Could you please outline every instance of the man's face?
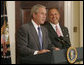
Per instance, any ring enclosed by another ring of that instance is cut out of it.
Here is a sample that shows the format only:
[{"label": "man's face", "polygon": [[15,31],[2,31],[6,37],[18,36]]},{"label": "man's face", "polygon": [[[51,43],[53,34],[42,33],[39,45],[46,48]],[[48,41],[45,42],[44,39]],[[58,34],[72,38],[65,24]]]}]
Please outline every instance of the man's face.
[{"label": "man's face", "polygon": [[59,12],[57,12],[59,11],[55,9],[51,9],[48,13],[48,16],[51,23],[56,24],[58,23],[60,16]]},{"label": "man's face", "polygon": [[44,8],[39,8],[38,13],[37,13],[33,15],[34,16],[34,20],[38,25],[43,24],[44,24],[44,23],[46,19],[46,9]]}]

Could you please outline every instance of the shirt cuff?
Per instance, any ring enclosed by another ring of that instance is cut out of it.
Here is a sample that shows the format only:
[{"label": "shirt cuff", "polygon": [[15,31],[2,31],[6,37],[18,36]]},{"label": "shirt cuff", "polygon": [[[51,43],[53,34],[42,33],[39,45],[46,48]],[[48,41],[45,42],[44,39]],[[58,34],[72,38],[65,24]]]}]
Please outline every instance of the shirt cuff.
[{"label": "shirt cuff", "polygon": [[34,54],[35,55],[39,52],[37,51],[35,51]]}]

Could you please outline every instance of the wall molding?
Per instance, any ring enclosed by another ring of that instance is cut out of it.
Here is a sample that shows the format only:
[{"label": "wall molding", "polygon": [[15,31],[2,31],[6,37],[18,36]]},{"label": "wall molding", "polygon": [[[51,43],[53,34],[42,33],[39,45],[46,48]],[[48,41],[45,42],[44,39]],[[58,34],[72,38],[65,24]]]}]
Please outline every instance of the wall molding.
[{"label": "wall molding", "polygon": [[10,44],[10,48],[11,52],[10,50],[11,56],[11,63],[13,64],[17,63],[16,62],[15,56],[16,58],[15,51],[15,1],[7,1],[7,12],[8,18],[9,30],[9,34]]},{"label": "wall molding", "polygon": [[[69,30],[70,38],[71,43],[73,43],[73,15],[72,16],[73,13],[72,8],[73,10],[73,5],[72,7],[73,3],[72,1],[64,1],[64,24],[68,29]],[[74,46],[73,44],[71,45]]]}]

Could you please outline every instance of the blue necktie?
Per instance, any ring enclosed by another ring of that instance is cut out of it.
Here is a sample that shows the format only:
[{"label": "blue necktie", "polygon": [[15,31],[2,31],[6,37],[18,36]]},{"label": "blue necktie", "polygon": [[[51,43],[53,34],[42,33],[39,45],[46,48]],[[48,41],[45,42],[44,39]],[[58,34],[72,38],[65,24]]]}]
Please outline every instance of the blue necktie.
[{"label": "blue necktie", "polygon": [[42,48],[42,38],[41,29],[42,28],[38,27],[38,34],[40,45],[40,51]]}]

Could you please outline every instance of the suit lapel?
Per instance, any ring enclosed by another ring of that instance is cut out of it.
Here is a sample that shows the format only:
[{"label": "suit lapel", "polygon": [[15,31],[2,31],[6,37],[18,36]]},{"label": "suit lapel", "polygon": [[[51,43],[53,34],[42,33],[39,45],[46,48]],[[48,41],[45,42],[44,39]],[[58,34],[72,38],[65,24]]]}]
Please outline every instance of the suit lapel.
[{"label": "suit lapel", "polygon": [[62,31],[63,36],[65,36],[64,27],[60,25],[60,27]]},{"label": "suit lapel", "polygon": [[29,25],[30,29],[30,33],[31,33],[33,37],[36,42],[35,45],[36,43],[38,47],[40,50],[40,47],[38,35],[32,23],[32,22],[29,23],[30,27]]},{"label": "suit lapel", "polygon": [[58,37],[57,33],[56,32],[53,28],[49,22],[48,24],[50,31],[53,35],[54,36]]}]

